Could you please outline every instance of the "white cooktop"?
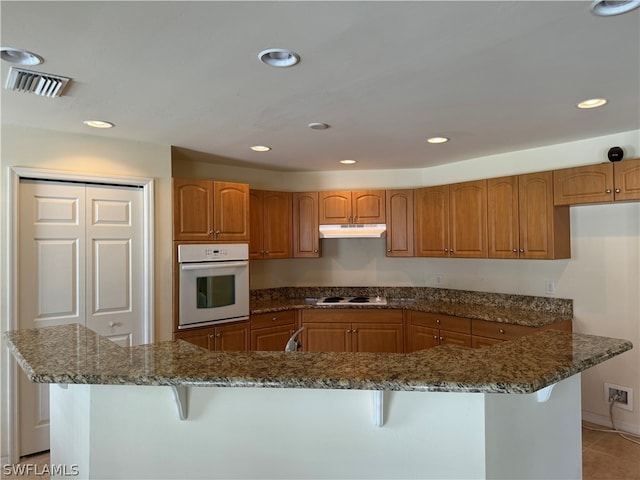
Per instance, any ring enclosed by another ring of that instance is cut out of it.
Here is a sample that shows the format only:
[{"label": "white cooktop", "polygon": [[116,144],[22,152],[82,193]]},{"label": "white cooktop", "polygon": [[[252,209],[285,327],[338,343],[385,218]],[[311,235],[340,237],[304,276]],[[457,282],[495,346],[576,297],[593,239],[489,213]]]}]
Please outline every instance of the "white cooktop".
[{"label": "white cooktop", "polygon": [[377,296],[371,297],[366,297],[362,296],[356,297],[350,297],[334,296],[332,297],[323,297],[319,299],[316,303],[316,305],[342,305],[346,304],[357,305],[386,305],[387,303],[386,298]]}]

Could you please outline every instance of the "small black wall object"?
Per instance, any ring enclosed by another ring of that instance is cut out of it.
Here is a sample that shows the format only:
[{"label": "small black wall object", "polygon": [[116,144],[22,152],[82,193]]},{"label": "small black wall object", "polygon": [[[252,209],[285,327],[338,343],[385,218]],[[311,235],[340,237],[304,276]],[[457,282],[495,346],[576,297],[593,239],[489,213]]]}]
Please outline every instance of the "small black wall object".
[{"label": "small black wall object", "polygon": [[623,159],[623,155],[624,153],[621,147],[616,146],[611,148],[610,148],[607,155],[609,160],[612,162],[619,161]]}]

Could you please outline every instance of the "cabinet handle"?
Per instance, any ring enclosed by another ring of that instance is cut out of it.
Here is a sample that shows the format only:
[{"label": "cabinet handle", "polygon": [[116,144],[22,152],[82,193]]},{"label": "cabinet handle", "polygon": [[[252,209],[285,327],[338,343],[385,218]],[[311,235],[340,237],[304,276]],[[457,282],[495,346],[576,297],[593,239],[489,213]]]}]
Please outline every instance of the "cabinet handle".
[{"label": "cabinet handle", "polygon": [[445,340],[444,337],[439,337],[439,339],[441,342]]},{"label": "cabinet handle", "polygon": [[615,193],[621,193],[621,189],[617,188],[615,189]]},{"label": "cabinet handle", "polygon": [[610,194],[608,193],[612,193],[612,190],[611,189],[607,189],[606,188],[605,193]]},{"label": "cabinet handle", "polygon": [[277,317],[273,317],[272,320],[272,321],[276,321],[277,319]]},{"label": "cabinet handle", "polygon": [[434,340],[438,340],[440,338],[436,335],[433,336]]},{"label": "cabinet handle", "polygon": [[519,249],[519,251],[520,253],[524,253],[524,249]]},{"label": "cabinet handle", "polygon": [[210,338],[214,338],[214,334],[209,334],[208,337]]},{"label": "cabinet handle", "polygon": [[505,332],[505,330],[501,328],[499,329],[499,333],[504,334]]},{"label": "cabinet handle", "polygon": [[219,333],[215,334],[216,337],[220,337],[221,335],[222,334]]},{"label": "cabinet handle", "polygon": [[318,253],[318,250],[316,249],[314,249],[314,253]]},{"label": "cabinet handle", "polygon": [[269,255],[269,251],[267,251],[263,252],[267,255]]},{"label": "cabinet handle", "polygon": [[387,252],[391,252],[391,249],[388,249]]},{"label": "cabinet handle", "polygon": [[514,248],[513,251],[515,253],[519,252],[518,251],[518,250]]},{"label": "cabinet handle", "polygon": [[436,319],[436,323],[439,324],[441,323],[441,320],[440,319]]},{"label": "cabinet handle", "polygon": [[450,250],[447,248],[445,248],[444,251],[447,252]]},{"label": "cabinet handle", "polygon": [[215,231],[211,230],[209,232],[210,235],[214,234],[214,232]]}]

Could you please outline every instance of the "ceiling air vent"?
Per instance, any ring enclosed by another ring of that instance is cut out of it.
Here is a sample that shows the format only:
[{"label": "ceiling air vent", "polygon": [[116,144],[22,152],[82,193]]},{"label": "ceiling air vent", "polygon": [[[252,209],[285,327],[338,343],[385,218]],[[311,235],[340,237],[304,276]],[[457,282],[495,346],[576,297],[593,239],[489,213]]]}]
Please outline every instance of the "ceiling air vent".
[{"label": "ceiling air vent", "polygon": [[11,66],[5,87],[6,89],[28,93],[33,93],[37,95],[49,97],[57,97],[61,96],[63,91],[70,80],[70,78],[22,69]]}]

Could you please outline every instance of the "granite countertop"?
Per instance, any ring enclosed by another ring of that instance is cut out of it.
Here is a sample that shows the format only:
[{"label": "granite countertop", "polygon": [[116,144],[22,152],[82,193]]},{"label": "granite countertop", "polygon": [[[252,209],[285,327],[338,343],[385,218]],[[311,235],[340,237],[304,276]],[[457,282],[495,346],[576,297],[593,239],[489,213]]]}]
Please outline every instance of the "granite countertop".
[{"label": "granite countertop", "polygon": [[625,340],[548,330],[480,349],[445,345],[409,354],[358,353],[262,352],[211,352],[180,340],[123,348],[79,324],[5,332],[4,341],[31,381],[41,383],[77,383],[82,384],[199,386],[387,390],[504,393],[532,393],[601,363],[632,348],[631,342]]},{"label": "granite countertop", "polygon": [[387,305],[364,304],[344,304],[329,306],[315,306],[315,299],[297,298],[278,298],[274,299],[262,299],[252,301],[250,308],[251,314],[271,313],[280,311],[296,309],[325,309],[356,308],[395,309],[404,309],[463,317],[524,326],[538,327],[572,319],[572,315],[565,312],[536,311],[529,308],[516,306],[488,305],[476,303],[464,303],[441,300],[437,301],[425,299],[399,299],[387,298]]}]

